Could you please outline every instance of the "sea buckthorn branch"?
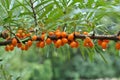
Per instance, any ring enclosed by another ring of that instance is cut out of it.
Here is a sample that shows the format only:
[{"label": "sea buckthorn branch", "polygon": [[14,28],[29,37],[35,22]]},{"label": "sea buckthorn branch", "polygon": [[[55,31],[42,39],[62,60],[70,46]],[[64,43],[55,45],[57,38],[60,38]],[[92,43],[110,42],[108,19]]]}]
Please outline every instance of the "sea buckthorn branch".
[{"label": "sea buckthorn branch", "polygon": [[35,26],[37,26],[38,25],[37,20],[36,14],[33,4],[32,0],[30,0],[30,2],[31,6],[30,6],[32,10],[33,14],[34,22],[35,22]]},{"label": "sea buckthorn branch", "polygon": [[[104,39],[110,40],[119,41],[120,39],[119,40],[118,36],[114,35],[93,35],[95,36],[91,35],[87,35],[87,37],[91,37],[89,38],[94,39],[106,40]],[[81,34],[79,35],[75,35],[75,38],[84,39],[86,38],[86,35]]]},{"label": "sea buckthorn branch", "polygon": [[[118,35],[91,35],[86,32],[85,32],[82,34],[81,34],[78,32],[74,32],[69,34],[63,31],[62,33],[60,30],[57,30],[53,32],[49,32],[47,37],[46,34],[48,33],[43,33],[39,36],[33,35],[29,33],[24,31],[25,30],[18,30],[14,37],[12,38],[7,39],[6,41],[0,42],[0,46],[6,46],[5,49],[7,51],[11,51],[15,48],[13,47],[17,47],[21,49],[22,50],[28,50],[28,49],[32,44],[33,41],[36,41],[36,46],[39,48],[44,48],[45,45],[48,45],[52,43],[54,44],[56,48],[58,48],[64,45],[65,44],[71,45],[69,46],[72,48],[78,48],[80,43],[75,39],[82,39],[83,41],[83,46],[86,47],[93,48],[94,46],[94,44],[92,40],[97,39],[98,41],[98,45],[99,45],[103,48],[101,49],[106,49],[108,45],[110,39],[111,40],[117,41],[115,46],[116,48],[116,49],[120,50],[120,36]],[[47,38],[44,37],[46,36]],[[20,39],[17,39],[18,38]]]},{"label": "sea buckthorn branch", "polygon": [[[77,34],[77,35],[74,35],[75,37],[74,37],[75,39],[85,39],[86,37],[89,37],[90,39],[99,39],[99,40],[114,40],[114,41],[120,41],[119,37],[115,35],[95,35],[95,36],[92,36],[92,35],[84,35],[84,34],[79,34],[79,35]],[[4,46],[11,43],[12,42],[12,39],[1,42],[0,42],[0,46]],[[58,38],[56,37],[56,35],[51,35],[51,36],[48,36],[48,38],[50,38],[51,40],[57,40]],[[23,43],[27,42],[28,40],[32,40],[29,38],[25,40],[25,39],[23,39],[21,40]],[[40,37],[37,37],[36,41],[40,41],[41,39]],[[59,39],[61,39],[59,38]]]}]

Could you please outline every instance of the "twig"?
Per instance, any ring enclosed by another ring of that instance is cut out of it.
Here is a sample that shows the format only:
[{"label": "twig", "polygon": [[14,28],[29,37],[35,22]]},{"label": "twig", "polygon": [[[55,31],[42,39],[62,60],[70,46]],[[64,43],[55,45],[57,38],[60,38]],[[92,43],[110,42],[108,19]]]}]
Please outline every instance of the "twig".
[{"label": "twig", "polygon": [[35,12],[32,0],[30,0],[30,2],[31,6],[30,6],[32,10],[33,14],[34,22],[35,22],[35,26],[37,26],[38,25],[36,16],[36,12]]},{"label": "twig", "polygon": [[[118,36],[114,35],[93,35],[95,36],[91,35],[86,35],[89,37],[92,39],[96,39],[103,40],[107,39],[107,40],[120,41],[120,38],[119,40]],[[76,34],[78,35],[74,35],[75,39],[85,39],[86,37],[87,36],[83,34],[78,34],[80,35]],[[12,42],[12,38],[11,40],[7,40],[7,41],[0,42],[0,46],[3,46],[11,43]],[[53,40],[57,40],[58,38],[54,35],[50,36],[47,36]],[[27,38],[29,39],[24,39],[20,41],[23,43],[24,43],[28,41],[29,40],[31,40],[31,38]],[[36,41],[41,41],[41,38],[39,37],[38,36]]]}]

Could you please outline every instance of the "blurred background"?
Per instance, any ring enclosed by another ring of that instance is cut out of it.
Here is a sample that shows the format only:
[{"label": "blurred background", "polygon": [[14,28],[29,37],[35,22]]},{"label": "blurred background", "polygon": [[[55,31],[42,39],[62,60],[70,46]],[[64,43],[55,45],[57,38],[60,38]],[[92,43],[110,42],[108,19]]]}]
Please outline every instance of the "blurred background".
[{"label": "blurred background", "polygon": [[[67,43],[65,46],[59,48],[55,48],[53,44],[49,45],[46,45],[43,49],[39,48],[36,48],[35,43],[33,43],[32,47],[27,51],[22,51],[16,47],[14,51],[8,52],[4,51],[4,46],[0,46],[0,80],[87,80],[92,79],[90,80],[99,79],[106,80],[115,79],[113,78],[120,80],[120,51],[119,51],[115,49],[115,45],[116,41],[110,41],[106,50],[104,50],[97,44],[97,40],[93,40],[95,47],[91,49],[92,48],[87,48],[83,46],[83,41],[81,40],[77,40],[80,44],[79,48],[75,49],[71,48]],[[120,0],[32,0],[36,3],[34,4],[37,17],[39,26],[34,26],[34,20],[30,5],[29,0],[0,0],[0,31],[4,31],[5,30],[3,26],[9,24],[9,25],[14,33],[15,32],[20,28],[27,30],[32,27],[34,29],[42,28],[40,29],[44,31],[52,31],[56,30],[60,25],[62,29],[67,24],[66,28],[66,32],[70,33],[74,31],[79,31],[80,33],[86,31],[90,34],[92,34],[94,30],[96,33],[94,34],[103,34],[108,35],[117,34],[120,29]],[[0,42],[4,41],[5,39],[0,38]]]},{"label": "blurred background", "polygon": [[[59,49],[54,48],[51,50],[52,49],[44,49],[48,47],[46,47],[43,49],[35,48],[37,47],[33,46],[27,51],[22,51],[16,48],[14,51],[10,52],[9,53],[4,51],[4,48],[0,48],[0,80],[41,80],[77,80],[96,79],[100,79],[102,78],[103,80],[107,78],[109,80],[114,78],[119,79],[120,75],[120,61],[119,52],[112,48],[112,47],[107,51],[103,51],[101,50],[95,53],[93,52],[88,53],[86,50],[84,53],[86,55],[82,56],[82,53],[81,48],[77,49],[72,49],[69,47],[68,46],[66,50],[66,46]],[[90,60],[90,56],[87,54],[94,54],[94,55]],[[113,44],[109,45],[112,46]],[[47,51],[49,50],[49,52]],[[116,56],[117,55],[119,56]],[[102,58],[103,57],[105,58]]]}]

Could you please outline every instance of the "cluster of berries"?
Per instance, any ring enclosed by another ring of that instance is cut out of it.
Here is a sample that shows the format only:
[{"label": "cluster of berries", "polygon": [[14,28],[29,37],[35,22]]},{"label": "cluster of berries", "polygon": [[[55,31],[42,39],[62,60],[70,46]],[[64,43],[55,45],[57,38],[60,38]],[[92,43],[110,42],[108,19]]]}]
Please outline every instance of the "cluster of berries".
[{"label": "cluster of berries", "polygon": [[[78,32],[74,32],[69,34],[64,31],[60,31],[58,28],[57,30],[53,32],[43,33],[42,32],[41,36],[33,35],[31,33],[27,33],[23,30],[18,30],[16,34],[16,37],[18,38],[12,38],[11,43],[5,46],[5,50],[7,51],[11,51],[14,50],[14,47],[17,47],[21,49],[22,50],[28,50],[32,45],[33,41],[36,41],[36,46],[40,48],[44,48],[46,44],[47,45],[50,45],[52,43],[54,44],[56,48],[58,48],[65,45],[66,44],[67,44],[72,48],[78,48],[80,44],[79,43],[76,39],[76,37],[74,36],[79,35],[81,34]],[[82,34],[86,36],[85,37],[83,40],[83,46],[86,47],[93,48],[94,46],[94,44],[91,38],[87,36],[89,35],[87,34],[89,33],[85,32]],[[103,48],[101,49],[106,49],[108,45],[109,41],[110,40],[98,40],[98,45],[99,45]],[[116,42],[115,48],[118,50],[120,50],[120,42]],[[25,42],[24,43],[19,40],[21,40],[25,38],[26,38],[29,37],[31,38]]]}]

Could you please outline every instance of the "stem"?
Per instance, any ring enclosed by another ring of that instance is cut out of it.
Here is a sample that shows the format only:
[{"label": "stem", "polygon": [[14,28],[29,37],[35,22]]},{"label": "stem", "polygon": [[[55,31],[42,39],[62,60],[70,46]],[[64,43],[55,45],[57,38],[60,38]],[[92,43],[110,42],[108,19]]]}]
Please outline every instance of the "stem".
[{"label": "stem", "polygon": [[[85,39],[86,37],[90,37],[92,39],[96,39],[103,40],[107,39],[107,40],[120,41],[120,38],[116,35],[96,35],[92,36],[94,35],[90,35],[78,34],[80,35],[76,34],[78,35],[74,35],[75,39]],[[4,46],[11,43],[12,41],[12,39],[6,41],[0,42],[0,46]],[[57,40],[58,38],[57,39],[56,35],[51,35],[53,36],[48,36],[49,38],[53,40]],[[32,38],[28,38],[28,39],[19,40],[23,43],[24,43],[31,39]],[[39,37],[38,36],[36,41],[41,41],[41,38]],[[66,36],[66,38],[67,38],[67,37]]]},{"label": "stem", "polygon": [[31,6],[30,6],[32,10],[33,14],[34,22],[35,22],[35,26],[37,26],[38,25],[36,15],[36,13],[34,9],[32,0],[30,0],[30,2]]}]

